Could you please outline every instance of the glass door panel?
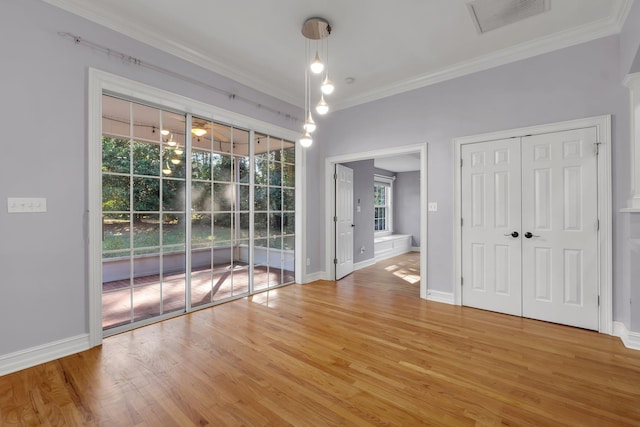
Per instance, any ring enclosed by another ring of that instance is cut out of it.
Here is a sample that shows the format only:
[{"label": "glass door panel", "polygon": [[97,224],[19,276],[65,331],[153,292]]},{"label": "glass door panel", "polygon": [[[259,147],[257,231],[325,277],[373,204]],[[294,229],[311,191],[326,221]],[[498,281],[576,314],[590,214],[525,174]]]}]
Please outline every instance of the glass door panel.
[{"label": "glass door panel", "polygon": [[185,116],[165,111],[152,107],[104,95],[103,99],[102,176],[103,243],[102,250],[103,276],[103,328],[107,330],[119,327],[127,327],[171,312],[184,310],[185,276],[185,219],[184,196],[185,187],[184,166],[184,130]]}]

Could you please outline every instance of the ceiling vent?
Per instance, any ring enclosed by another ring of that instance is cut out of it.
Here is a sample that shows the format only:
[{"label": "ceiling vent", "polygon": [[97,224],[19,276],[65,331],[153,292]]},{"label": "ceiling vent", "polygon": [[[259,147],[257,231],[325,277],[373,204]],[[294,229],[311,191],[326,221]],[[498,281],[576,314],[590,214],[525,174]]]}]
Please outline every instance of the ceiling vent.
[{"label": "ceiling vent", "polygon": [[467,4],[473,20],[479,33],[482,33],[505,26],[530,17],[544,12],[549,9],[549,0],[475,0]]}]

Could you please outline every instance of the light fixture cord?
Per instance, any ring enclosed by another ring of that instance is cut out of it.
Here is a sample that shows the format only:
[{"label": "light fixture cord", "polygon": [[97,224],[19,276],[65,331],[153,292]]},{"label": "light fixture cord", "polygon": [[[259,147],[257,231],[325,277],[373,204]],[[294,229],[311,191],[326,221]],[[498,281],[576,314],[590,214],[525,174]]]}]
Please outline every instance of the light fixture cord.
[{"label": "light fixture cord", "polygon": [[305,46],[304,71],[304,122],[306,123],[309,116],[309,112],[311,111],[311,85],[309,81],[309,50],[311,42],[307,39],[305,39],[304,46]]}]

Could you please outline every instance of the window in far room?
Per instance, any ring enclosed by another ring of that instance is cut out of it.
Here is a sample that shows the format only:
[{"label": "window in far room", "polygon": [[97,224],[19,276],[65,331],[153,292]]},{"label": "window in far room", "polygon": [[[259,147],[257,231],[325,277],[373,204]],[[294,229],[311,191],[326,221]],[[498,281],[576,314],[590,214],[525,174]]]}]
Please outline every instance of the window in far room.
[{"label": "window in far room", "polygon": [[392,211],[392,186],[393,178],[389,177],[381,176],[376,175],[374,181],[374,231],[378,234],[387,234],[393,232]]}]

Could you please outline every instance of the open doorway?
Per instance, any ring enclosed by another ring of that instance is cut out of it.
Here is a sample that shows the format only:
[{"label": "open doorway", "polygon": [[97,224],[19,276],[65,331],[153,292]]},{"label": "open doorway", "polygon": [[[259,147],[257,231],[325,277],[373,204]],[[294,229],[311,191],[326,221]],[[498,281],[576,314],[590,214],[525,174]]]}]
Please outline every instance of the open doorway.
[{"label": "open doorway", "polygon": [[[420,298],[427,298],[427,252],[426,248],[427,224],[427,161],[426,144],[414,145],[327,158],[325,164],[326,186],[326,269],[328,278],[336,279],[336,270],[345,275],[344,268],[336,268],[341,248],[352,247],[353,271],[371,267],[378,262],[390,259],[395,260],[394,256],[405,254],[392,265],[385,266],[387,272],[397,268],[396,276],[406,274],[406,279],[414,283],[419,280]],[[336,202],[336,165],[344,166],[354,171],[352,208],[353,214],[353,241],[350,245],[340,241],[345,235],[336,234],[337,215],[342,201]],[[412,212],[400,212],[398,208],[410,200],[412,205]]]}]

